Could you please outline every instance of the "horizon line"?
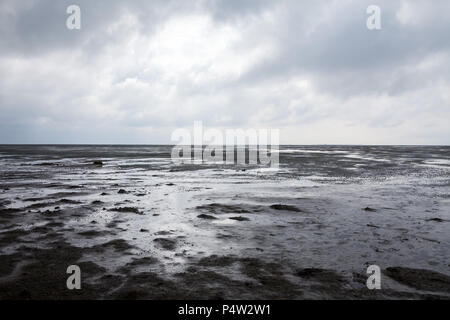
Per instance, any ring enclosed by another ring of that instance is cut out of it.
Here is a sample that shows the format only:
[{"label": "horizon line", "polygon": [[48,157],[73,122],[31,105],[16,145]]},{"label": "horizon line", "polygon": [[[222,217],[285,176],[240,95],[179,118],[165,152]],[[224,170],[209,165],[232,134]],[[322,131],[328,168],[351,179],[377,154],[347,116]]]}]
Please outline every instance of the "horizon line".
[{"label": "horizon line", "polygon": [[[134,144],[132,143],[0,143],[0,146],[56,146],[54,145],[61,146],[188,146],[186,145],[173,144],[153,143],[146,144],[140,143]],[[319,144],[278,144],[278,146],[424,146],[445,147],[449,147],[450,144],[343,144],[335,143],[337,144],[330,143],[332,144],[317,143]],[[219,145],[214,145],[204,144],[201,146],[221,146]],[[243,146],[243,144],[233,144],[233,146]],[[193,143],[191,146],[195,146]],[[246,147],[249,144],[245,144]],[[224,146],[229,146],[225,144]]]}]

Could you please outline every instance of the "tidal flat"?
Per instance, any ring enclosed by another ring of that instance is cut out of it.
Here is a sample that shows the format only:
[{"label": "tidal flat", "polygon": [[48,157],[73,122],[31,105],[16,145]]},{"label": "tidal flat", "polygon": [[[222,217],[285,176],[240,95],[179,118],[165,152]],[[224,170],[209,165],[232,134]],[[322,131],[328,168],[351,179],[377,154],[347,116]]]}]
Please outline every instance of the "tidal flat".
[{"label": "tidal flat", "polygon": [[[0,145],[0,299],[450,299],[450,147],[429,146],[284,146],[279,149],[279,169],[242,164],[226,165],[213,163],[179,164],[170,161],[171,146],[78,146],[70,145],[22,146]],[[81,290],[68,290],[66,285],[68,265],[77,265],[81,268],[82,286]],[[369,290],[366,285],[367,269],[371,264],[381,267],[381,290]]]}]

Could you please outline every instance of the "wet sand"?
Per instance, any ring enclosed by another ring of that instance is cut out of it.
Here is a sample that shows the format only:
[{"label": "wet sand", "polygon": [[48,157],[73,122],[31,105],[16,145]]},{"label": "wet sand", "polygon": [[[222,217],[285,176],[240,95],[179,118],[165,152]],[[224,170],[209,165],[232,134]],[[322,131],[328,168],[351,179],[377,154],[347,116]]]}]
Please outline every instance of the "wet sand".
[{"label": "wet sand", "polygon": [[[170,162],[170,147],[105,147],[67,146],[25,147],[1,146],[0,151],[0,299],[450,299],[450,208],[449,147],[416,147],[411,149],[378,147],[287,147],[280,155],[281,170],[233,165],[177,165]],[[82,273],[82,290],[66,289],[66,267],[78,264]],[[366,268],[374,263],[382,268],[381,290],[368,290]]]}]

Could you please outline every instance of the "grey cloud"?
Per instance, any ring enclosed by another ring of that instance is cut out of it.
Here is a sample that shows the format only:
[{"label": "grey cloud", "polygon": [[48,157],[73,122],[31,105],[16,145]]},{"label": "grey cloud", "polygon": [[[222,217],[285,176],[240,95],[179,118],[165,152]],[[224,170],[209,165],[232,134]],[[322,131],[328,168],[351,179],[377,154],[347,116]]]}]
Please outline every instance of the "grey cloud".
[{"label": "grey cloud", "polygon": [[[72,1],[28,0],[24,1],[3,1],[0,5],[0,73],[8,75],[0,80],[0,142],[47,142],[168,143],[173,127],[190,126],[194,120],[202,120],[207,124],[218,126],[252,126],[257,125],[286,127],[322,126],[328,122],[344,123],[354,131],[356,124],[372,128],[397,128],[408,144],[423,141],[430,143],[449,142],[450,133],[441,120],[450,115],[450,41],[448,37],[450,5],[449,1],[376,1],[382,10],[382,30],[371,31],[366,28],[366,7],[374,1],[295,1],[218,0],[212,1],[96,1],[82,0],[75,2],[82,8],[82,30],[67,31],[65,9]],[[177,25],[186,16],[188,25]],[[142,136],[141,130],[151,132],[152,136]],[[330,128],[329,137],[334,137]]]}]

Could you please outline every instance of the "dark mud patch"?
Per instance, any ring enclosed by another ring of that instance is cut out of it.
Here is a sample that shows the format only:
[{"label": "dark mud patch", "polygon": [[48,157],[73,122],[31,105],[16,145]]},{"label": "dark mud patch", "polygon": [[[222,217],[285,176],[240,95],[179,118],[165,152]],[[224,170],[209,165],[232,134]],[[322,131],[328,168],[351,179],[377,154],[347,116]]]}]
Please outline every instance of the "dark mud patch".
[{"label": "dark mud patch", "polygon": [[229,266],[234,263],[238,261],[236,257],[232,256],[223,256],[211,255],[211,256],[203,258],[199,260],[198,265],[203,266],[207,266],[220,267]]},{"label": "dark mud patch", "polygon": [[58,193],[49,194],[46,199],[55,199],[71,197],[79,197],[89,195],[89,193],[87,192],[56,192]]},{"label": "dark mud patch", "polygon": [[274,204],[269,207],[275,210],[289,211],[296,212],[303,212],[302,210],[296,207],[291,205],[278,204]]},{"label": "dark mud patch", "polygon": [[205,214],[201,214],[197,216],[197,218],[206,219],[212,220],[217,219],[216,217],[209,215]]},{"label": "dark mud patch", "polygon": [[33,197],[35,198],[28,198],[21,200],[24,202],[35,202],[47,200],[47,198],[39,198]]},{"label": "dark mud patch", "polygon": [[91,238],[95,237],[104,236],[109,234],[111,233],[106,231],[92,230],[88,230],[86,231],[79,232],[76,234],[86,237]]},{"label": "dark mud patch", "polygon": [[2,208],[6,206],[11,204],[12,202],[11,200],[5,199],[0,199],[0,208]]},{"label": "dark mud patch", "polygon": [[23,238],[22,240],[21,238],[30,234],[30,231],[28,231],[18,228],[10,230],[0,233],[0,247],[3,247],[8,246],[14,243],[16,243],[23,242]]},{"label": "dark mud patch", "polygon": [[134,207],[119,207],[115,208],[109,209],[109,211],[117,212],[128,213],[132,213],[141,215],[143,214],[138,208]]},{"label": "dark mud patch", "polygon": [[251,211],[247,209],[243,209],[243,208],[237,205],[231,205],[215,203],[210,204],[198,206],[196,208],[197,210],[206,211],[210,213],[218,214],[225,213],[242,213],[240,214],[247,213],[256,212],[256,210]]},{"label": "dark mud patch", "polygon": [[84,261],[82,262],[78,262],[77,264],[83,272],[86,272],[93,275],[97,275],[101,273],[105,273],[107,271],[105,268],[98,265],[90,261]]},{"label": "dark mud patch", "polygon": [[[51,216],[56,216],[62,213],[64,211],[58,210],[60,209],[51,210],[47,209],[47,210],[41,212],[42,215]],[[78,215],[78,216],[82,216],[80,215],[82,214]],[[77,216],[76,214],[75,216]]]},{"label": "dark mud patch", "polygon": [[46,234],[48,233],[53,229],[47,225],[49,224],[42,226],[38,226],[31,229],[30,232],[31,233],[41,233]]},{"label": "dark mud patch", "polygon": [[116,219],[118,220],[114,220],[106,224],[106,227],[109,228],[118,228],[118,225],[121,223],[127,222],[124,220]]},{"label": "dark mud patch", "polygon": [[63,166],[64,164],[57,162],[40,162],[42,163],[36,163],[32,165],[34,166]]},{"label": "dark mud patch", "polygon": [[129,274],[134,270],[139,267],[144,267],[152,265],[158,263],[158,259],[153,257],[145,257],[141,258],[133,258],[133,260],[117,270],[121,273]]},{"label": "dark mud patch", "polygon": [[218,233],[216,236],[216,238],[221,239],[231,239],[235,236],[228,234]]},{"label": "dark mud patch", "polygon": [[38,209],[48,207],[52,207],[56,205],[58,203],[56,202],[42,202],[38,203],[35,203],[28,206],[24,208],[25,210],[34,209]]},{"label": "dark mud patch", "polygon": [[172,231],[164,230],[160,231],[159,231],[154,234],[156,235],[168,235],[172,234]]},{"label": "dark mud patch", "polygon": [[55,222],[50,222],[45,225],[46,227],[55,228],[62,228],[64,227],[64,223],[60,222],[59,222],[53,221]]},{"label": "dark mud patch", "polygon": [[65,186],[67,189],[80,189],[84,187],[83,185],[69,185]]},{"label": "dark mud patch", "polygon": [[305,269],[300,269],[296,271],[295,275],[302,278],[319,282],[324,284],[335,285],[339,285],[345,282],[344,278],[335,272],[331,270],[316,268],[303,268]]},{"label": "dark mud patch", "polygon": [[15,214],[21,211],[20,209],[10,208],[6,208],[8,209],[0,209],[0,219],[3,220],[8,220],[13,218],[17,215]]},{"label": "dark mud patch", "polygon": [[18,263],[24,263],[19,274],[6,281],[0,282],[0,299],[92,299],[101,298],[104,292],[98,290],[95,286],[91,286],[87,281],[83,281],[83,290],[68,290],[66,286],[67,275],[66,271],[68,266],[75,264],[81,267],[83,274],[83,279],[88,279],[104,272],[104,269],[91,262],[79,262],[83,249],[78,247],[73,246],[63,241],[58,241],[53,243],[52,249],[47,249],[24,247],[19,252],[13,256],[9,256],[6,260],[1,259],[0,268],[7,273],[17,267]]},{"label": "dark mud patch", "polygon": [[152,240],[162,248],[166,250],[170,250],[171,251],[175,249],[176,245],[176,240],[172,239],[164,238],[155,238],[157,239]]},{"label": "dark mud patch", "polygon": [[62,199],[56,202],[58,204],[82,204],[82,202],[77,200],[66,199]]},{"label": "dark mud patch", "polygon": [[185,293],[181,292],[181,297],[186,295],[191,299],[199,300],[200,299],[206,299],[223,300],[233,296],[241,296],[250,289],[244,282],[233,280],[223,275],[213,271],[207,270],[199,270],[191,266],[187,271],[175,275],[177,278],[177,283],[181,284],[181,288],[185,288]]},{"label": "dark mud patch", "polygon": [[446,275],[434,271],[423,269],[417,269],[402,267],[389,267],[383,272],[389,277],[404,285],[420,290],[436,292],[443,292],[450,293],[450,277]]},{"label": "dark mud patch", "polygon": [[13,253],[15,254],[4,255],[0,255],[0,278],[3,277],[10,275],[15,269],[18,264],[18,263],[22,261],[23,257],[22,255],[18,253]]},{"label": "dark mud patch", "polygon": [[113,294],[112,298],[128,300],[147,299],[154,299],[158,300],[169,299],[187,299],[189,296],[189,292],[184,288],[180,288],[180,285],[171,281],[162,278],[155,273],[149,272],[144,272],[142,273],[134,274],[128,277],[125,283],[117,292]]},{"label": "dark mud patch", "polygon": [[154,264],[158,262],[158,259],[153,257],[144,257],[142,258],[134,258],[132,262],[131,262],[126,265],[134,266],[147,265]]},{"label": "dark mud patch", "polygon": [[91,247],[90,250],[96,252],[104,252],[106,248],[107,249],[112,248],[117,251],[120,252],[125,252],[131,249],[134,249],[135,247],[131,245],[126,241],[122,239],[115,239],[117,240],[112,240],[108,242]]},{"label": "dark mud patch", "polygon": [[431,219],[426,219],[427,222],[436,222],[443,223],[441,222],[446,222],[448,221],[440,218],[429,218]]},{"label": "dark mud patch", "polygon": [[239,221],[249,221],[250,219],[245,217],[239,216],[235,217],[231,217],[228,219]]},{"label": "dark mud patch", "polygon": [[[291,282],[285,277],[286,273],[282,266],[277,263],[266,262],[256,258],[244,258],[231,255],[229,256],[222,256],[213,255],[200,259],[197,263],[190,267],[187,272],[182,275],[185,279],[192,280],[196,277],[205,278],[203,285],[209,282],[214,283],[217,289],[222,289],[217,293],[224,298],[243,297],[261,299],[290,299],[301,298],[303,294],[299,287]],[[251,279],[250,280],[238,281],[227,278],[222,272],[226,272],[227,269],[233,265],[237,266],[244,277]],[[214,268],[214,272],[211,270],[199,270],[198,267],[203,268]],[[217,268],[223,271],[219,274]]]},{"label": "dark mud patch", "polygon": [[241,267],[241,271],[247,276],[256,280],[259,285],[253,289],[261,291],[255,296],[267,299],[297,299],[303,296],[303,293],[299,287],[286,279],[283,266],[277,263],[265,262],[256,258],[245,258],[240,259]]}]

